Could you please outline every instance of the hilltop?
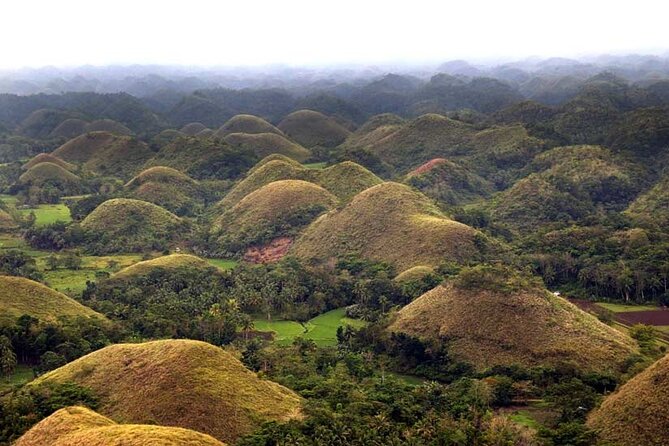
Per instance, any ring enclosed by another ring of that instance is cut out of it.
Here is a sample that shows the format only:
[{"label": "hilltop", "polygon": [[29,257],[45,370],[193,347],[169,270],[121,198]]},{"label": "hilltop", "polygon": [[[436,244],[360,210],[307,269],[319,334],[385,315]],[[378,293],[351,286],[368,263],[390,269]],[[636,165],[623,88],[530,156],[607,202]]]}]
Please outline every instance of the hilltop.
[{"label": "hilltop", "polygon": [[144,170],[124,185],[131,197],[156,204],[169,210],[178,213],[196,204],[202,204],[201,192],[199,184],[187,175],[173,168],[161,166],[156,166]]},{"label": "hilltop", "polygon": [[85,129],[86,133],[101,131],[123,135],[131,135],[134,133],[129,128],[122,124],[116,121],[109,119],[102,119],[91,122],[87,125]]},{"label": "hilltop", "polygon": [[587,425],[598,432],[600,440],[609,444],[623,446],[645,445],[652,446],[665,446],[669,429],[669,415],[666,410],[669,399],[669,356],[665,356],[623,385],[613,394],[605,398],[600,408],[591,413]]},{"label": "hilltop", "polygon": [[58,165],[64,169],[71,171],[75,170],[76,166],[61,159],[51,154],[47,153],[41,153],[30,159],[27,163],[23,164],[22,169],[27,170],[38,164],[42,163],[47,162]]},{"label": "hilltop", "polygon": [[25,314],[43,320],[55,321],[61,317],[95,317],[105,319],[102,315],[79,303],[65,295],[37,282],[22,277],[0,276],[0,306],[3,310],[0,314],[0,324],[10,324],[15,322],[17,318]]},{"label": "hilltop", "polygon": [[185,254],[170,254],[153,259],[139,262],[125,268],[112,275],[110,279],[115,280],[124,280],[147,275],[156,270],[175,270],[192,268],[205,269],[210,269],[214,270],[215,268],[202,258],[193,255]]},{"label": "hilltop", "polygon": [[78,193],[81,186],[81,178],[57,164],[46,161],[34,165],[21,175],[17,182],[22,185],[31,185],[40,187],[47,183],[59,187],[68,192],[66,194],[74,195]]},{"label": "hilltop", "polygon": [[298,110],[288,115],[279,123],[278,128],[286,135],[306,148],[311,148],[316,146],[333,147],[342,143],[351,133],[350,131],[331,118],[313,110]]},{"label": "hilltop", "polygon": [[96,351],[36,379],[31,386],[70,381],[89,388],[96,394],[100,401],[99,412],[114,420],[133,423],[153,423],[190,429],[208,434],[222,441],[231,442],[266,421],[286,421],[300,416],[302,400],[293,392],[273,382],[260,379],[231,354],[217,347],[203,342],[186,340],[164,340],[135,344],[117,344]]},{"label": "hilltop", "polygon": [[354,132],[341,144],[341,148],[345,149],[349,147],[366,147],[373,144],[398,130],[405,121],[404,119],[396,115],[389,113],[376,115],[370,118],[360,127]]},{"label": "hilltop", "polygon": [[274,181],[290,179],[308,181],[321,186],[340,199],[345,201],[357,193],[383,181],[368,170],[361,166],[351,162],[340,163],[321,170],[306,168],[294,161],[271,156],[262,160],[248,172],[247,176],[234,187],[217,206],[224,208],[232,206],[238,202],[244,197],[254,191]]},{"label": "hilltop", "polygon": [[52,155],[74,164],[81,164],[85,169],[95,173],[107,175],[116,175],[123,178],[129,177],[145,163],[153,154],[147,144],[129,136],[118,135],[107,132],[92,132],[77,137],[67,142],[52,152]]},{"label": "hilltop", "polygon": [[198,134],[203,131],[208,129],[205,125],[199,122],[195,122],[184,125],[179,131],[182,133],[189,136],[194,136]]},{"label": "hilltop", "polygon": [[540,284],[521,277],[506,268],[480,266],[463,270],[457,278],[428,292],[400,310],[389,331],[400,332],[435,342],[448,340],[449,352],[455,359],[472,364],[479,371],[495,366],[508,366],[519,364],[528,367],[543,365],[552,366],[568,363],[589,372],[619,372],[627,359],[638,351],[635,342],[625,334],[600,322],[596,317],[584,312],[564,299],[549,292]]},{"label": "hilltop", "polygon": [[92,235],[92,242],[100,249],[107,252],[121,251],[132,252],[150,249],[163,249],[169,241],[174,239],[183,223],[181,219],[163,208],[152,203],[133,199],[120,198],[105,201],[92,211],[81,223],[81,227]]},{"label": "hilltop", "polygon": [[401,271],[417,265],[435,266],[443,260],[462,261],[473,257],[479,253],[473,242],[477,232],[470,227],[447,218],[423,195],[404,185],[387,182],[369,188],[358,194],[342,209],[332,211],[316,220],[296,242],[292,253],[306,260],[325,262],[354,253],[371,260],[387,262]]},{"label": "hilltop", "polygon": [[240,114],[232,117],[217,130],[214,135],[218,137],[224,137],[230,134],[237,133],[252,134],[271,133],[283,136],[283,132],[263,118],[257,116],[246,114]]},{"label": "hilltop", "polygon": [[49,136],[55,138],[65,138],[70,139],[80,135],[86,133],[86,129],[88,122],[84,120],[76,118],[70,118],[63,121],[56,127],[50,132]]},{"label": "hilltop", "polygon": [[280,134],[264,132],[266,133],[229,133],[224,137],[224,141],[233,146],[241,147],[252,151],[257,157],[265,157],[275,153],[283,155],[300,162],[304,162],[311,156],[311,152],[300,145],[290,141]]},{"label": "hilltop", "polygon": [[248,194],[232,207],[221,214],[214,222],[215,231],[220,234],[218,239],[220,244],[228,249],[233,251],[251,244],[263,243],[277,237],[286,236],[294,236],[300,228],[308,224],[320,214],[333,208],[338,203],[338,199],[324,188],[310,182],[299,180],[280,180],[268,184]]},{"label": "hilltop", "polygon": [[72,406],[60,409],[34,426],[13,444],[17,446],[72,446],[76,445],[97,446],[138,446],[151,445],[176,446],[224,446],[221,442],[207,435],[187,429],[150,425],[117,424],[113,421],[87,408],[79,406]]}]

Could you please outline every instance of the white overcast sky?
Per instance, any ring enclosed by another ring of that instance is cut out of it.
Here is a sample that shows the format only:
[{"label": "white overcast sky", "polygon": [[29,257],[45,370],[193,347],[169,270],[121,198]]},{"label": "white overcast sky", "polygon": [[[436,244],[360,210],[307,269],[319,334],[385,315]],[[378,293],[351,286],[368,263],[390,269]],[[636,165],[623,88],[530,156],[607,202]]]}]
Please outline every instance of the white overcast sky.
[{"label": "white overcast sky", "polygon": [[669,49],[669,1],[532,0],[385,1],[369,0],[189,0],[183,1],[111,0],[0,0],[0,68],[53,65],[60,66],[121,64],[240,65],[286,64],[291,65],[317,65],[347,63],[428,62],[460,58],[471,60],[521,58],[534,55],[569,57],[602,53],[647,53],[666,54]]}]

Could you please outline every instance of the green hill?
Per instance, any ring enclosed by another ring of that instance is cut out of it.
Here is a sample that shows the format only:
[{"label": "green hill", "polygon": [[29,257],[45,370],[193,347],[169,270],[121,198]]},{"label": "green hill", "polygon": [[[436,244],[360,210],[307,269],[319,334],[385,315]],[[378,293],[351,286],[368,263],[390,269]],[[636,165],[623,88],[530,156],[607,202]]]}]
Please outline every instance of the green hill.
[{"label": "green hill", "polygon": [[279,123],[278,128],[290,138],[306,148],[311,148],[316,146],[331,147],[339,145],[352,133],[333,119],[315,111],[309,110],[298,110],[288,115]]},{"label": "green hill", "polygon": [[22,169],[27,170],[38,164],[42,163],[47,162],[58,165],[64,169],[71,171],[75,170],[76,166],[72,164],[68,163],[57,157],[51,154],[47,153],[40,153],[34,157],[29,161],[22,166]]},{"label": "green hill", "polygon": [[665,356],[623,385],[613,394],[605,398],[600,408],[591,413],[587,423],[589,427],[597,431],[602,444],[608,444],[620,446],[663,446],[667,444],[667,432],[669,432],[669,415],[666,408],[669,403],[669,356]]},{"label": "green hill", "polygon": [[275,153],[284,155],[299,162],[305,161],[311,156],[311,152],[307,149],[297,144],[290,141],[280,134],[272,133],[258,133],[254,134],[246,133],[229,133],[224,137],[224,141],[233,146],[241,147],[252,151],[260,158],[268,156]]},{"label": "green hill", "polygon": [[419,265],[410,268],[402,272],[393,278],[394,281],[402,283],[405,282],[410,282],[415,280],[419,280],[427,276],[434,274],[435,272],[433,268],[428,266]]},{"label": "green hill", "polygon": [[77,137],[67,142],[52,152],[52,155],[74,164],[81,164],[86,170],[105,175],[114,175],[124,178],[131,177],[153,154],[148,145],[132,137],[114,134],[107,132],[92,132]]},{"label": "green hill", "polygon": [[370,188],[358,194],[343,208],[324,215],[310,225],[294,246],[291,253],[306,260],[324,263],[351,254],[355,254],[370,260],[387,262],[401,271],[417,265],[435,266],[443,260],[462,261],[472,258],[479,252],[473,243],[477,232],[470,227],[447,218],[423,195],[402,184],[387,182]]},{"label": "green hill", "polygon": [[104,319],[102,315],[83,305],[63,294],[51,289],[44,285],[22,277],[0,276],[0,306],[3,310],[0,314],[0,325],[14,323],[17,318],[25,314],[43,320],[55,321],[60,317],[96,317]]},{"label": "green hill", "polygon": [[479,371],[495,366],[556,366],[569,363],[582,371],[604,373],[609,372],[618,373],[631,355],[637,353],[636,343],[624,333],[602,323],[594,316],[586,313],[564,299],[553,295],[540,284],[519,277],[506,268],[480,266],[463,270],[455,280],[431,290],[403,308],[389,328],[392,332],[400,332],[435,342],[448,341],[449,353],[454,359],[472,364]]},{"label": "green hill", "polygon": [[108,252],[136,252],[154,249],[165,249],[168,243],[177,237],[184,223],[180,218],[161,207],[148,202],[132,199],[119,198],[105,201],[89,214],[81,223],[81,227],[89,233],[90,242],[95,246],[95,251]]},{"label": "green hill", "polygon": [[117,424],[113,421],[87,408],[79,406],[72,406],[58,410],[34,426],[13,444],[17,446],[73,446],[77,445],[96,446],[140,446],[151,445],[174,446],[224,446],[222,443],[210,436],[187,429],[150,425]]},{"label": "green hill", "polygon": [[74,118],[70,118],[63,121],[56,127],[52,130],[49,136],[55,138],[65,138],[70,139],[85,133],[87,128],[88,122],[81,119]]},{"label": "green hill", "polygon": [[116,134],[123,135],[131,135],[134,133],[129,128],[122,124],[116,121],[109,119],[102,119],[91,122],[87,125],[85,130],[90,133],[91,132],[103,131]]},{"label": "green hill", "polygon": [[132,198],[150,202],[177,213],[195,204],[203,205],[202,193],[199,184],[194,180],[185,174],[169,167],[156,166],[144,170],[128,182],[125,187]]},{"label": "green hill", "polygon": [[224,137],[230,134],[237,133],[250,134],[271,133],[283,136],[283,132],[267,121],[257,116],[246,114],[239,114],[231,118],[226,122],[215,132],[215,136],[220,137]]},{"label": "green hill", "polygon": [[160,270],[174,270],[194,268],[203,269],[216,269],[209,262],[196,256],[187,254],[172,254],[164,256],[158,257],[154,259],[138,262],[119,271],[111,276],[111,280],[125,280],[147,275],[153,271]]},{"label": "green hill", "polygon": [[71,118],[79,118],[78,114],[70,111],[43,108],[34,111],[21,122],[18,129],[19,134],[32,138],[43,139],[48,137],[54,129],[55,129],[64,121]]},{"label": "green hill", "polygon": [[203,342],[186,340],[163,340],[136,344],[117,344],[96,351],[36,379],[31,386],[53,383],[72,382],[91,389],[99,399],[99,412],[113,420],[126,423],[157,424],[191,429],[208,434],[222,441],[233,442],[241,435],[248,433],[265,421],[286,421],[300,416],[302,401],[295,393],[273,382],[261,379],[231,354],[218,347]]},{"label": "green hill", "polygon": [[250,193],[229,209],[224,212],[215,220],[214,225],[215,230],[219,235],[218,239],[221,246],[230,251],[235,251],[253,244],[259,244],[281,236],[294,236],[302,228],[310,223],[320,214],[333,208],[338,203],[338,199],[325,189],[313,183],[300,180],[280,180],[268,184]]},{"label": "green hill", "polygon": [[57,164],[50,162],[43,162],[36,164],[31,167],[19,177],[18,183],[22,185],[29,185],[41,187],[48,183],[56,186],[66,191],[66,195],[75,195],[79,193],[81,188],[81,179],[76,175]]},{"label": "green hill", "polygon": [[632,202],[625,212],[636,221],[645,225],[657,226],[665,228],[669,227],[669,175],[664,175],[652,188],[639,196]]},{"label": "green hill", "polygon": [[198,122],[194,122],[184,125],[180,130],[180,132],[186,135],[193,136],[194,136],[203,131],[207,129],[207,127],[203,124]]}]

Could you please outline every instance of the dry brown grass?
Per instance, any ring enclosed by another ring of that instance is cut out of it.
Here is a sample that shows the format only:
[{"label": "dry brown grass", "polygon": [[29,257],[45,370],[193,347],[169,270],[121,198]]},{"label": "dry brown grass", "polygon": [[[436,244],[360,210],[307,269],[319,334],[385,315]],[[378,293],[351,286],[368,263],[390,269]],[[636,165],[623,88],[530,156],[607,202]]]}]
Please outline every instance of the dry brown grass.
[{"label": "dry brown grass", "polygon": [[311,151],[294,142],[290,141],[281,134],[266,132],[264,133],[232,133],[228,134],[224,137],[224,141],[233,146],[241,147],[251,151],[257,156],[261,158],[275,153],[286,156],[299,162],[305,162],[311,155]]},{"label": "dry brown grass", "polygon": [[146,275],[155,270],[175,270],[187,268],[210,269],[215,269],[208,261],[196,256],[187,254],[170,254],[153,259],[139,262],[125,268],[112,275],[110,279],[119,280],[124,280]]},{"label": "dry brown grass", "polygon": [[51,154],[47,153],[40,153],[34,157],[29,161],[22,166],[23,170],[27,170],[38,164],[45,162],[48,162],[59,165],[61,167],[69,171],[72,171],[77,168],[74,164],[68,163],[57,157]]},{"label": "dry brown grass", "polygon": [[301,258],[318,263],[325,263],[343,256],[354,253],[371,260],[388,262],[401,271],[418,265],[435,266],[443,260],[463,261],[470,258],[478,252],[474,244],[475,229],[447,218],[423,195],[402,184],[387,182],[370,188],[358,194],[342,209],[332,211],[316,220],[295,243],[292,253]]},{"label": "dry brown grass", "polygon": [[582,311],[564,299],[556,296],[541,287],[531,286],[509,292],[494,289],[478,288],[469,289],[450,283],[433,289],[403,308],[389,328],[390,331],[399,332],[438,342],[449,341],[449,351],[456,359],[470,363],[479,371],[498,365],[555,366],[564,363],[571,363],[582,371],[610,372],[618,373],[624,362],[637,351],[636,343],[627,335],[602,323],[595,317]]},{"label": "dry brown grass", "polygon": [[600,440],[605,444],[624,446],[667,446],[669,437],[669,413],[667,409],[669,402],[669,356],[665,356],[618,389],[615,393],[605,399],[600,408],[595,410],[588,419],[588,425],[599,433]]},{"label": "dry brown grass", "polygon": [[233,442],[241,435],[249,432],[264,421],[284,421],[301,416],[302,399],[291,391],[273,382],[260,379],[231,354],[219,348],[203,342],[186,340],[164,340],[137,344],[117,344],[94,352],[36,379],[30,386],[39,386],[46,383],[71,381],[91,389],[100,399],[99,412],[120,423],[157,424],[191,429],[208,434],[222,441]]},{"label": "dry brown grass", "polygon": [[170,427],[147,425],[118,425],[111,420],[87,408],[78,406],[73,406],[58,410],[25,433],[15,444],[15,446],[144,446],[148,445],[163,446],[225,446],[221,442],[207,435],[186,429]]},{"label": "dry brown grass", "polygon": [[267,133],[271,133],[283,136],[283,132],[273,125],[264,119],[254,115],[244,114],[239,114],[231,118],[225,123],[215,132],[215,136],[220,137],[235,133],[254,134]]},{"label": "dry brown grass", "polygon": [[18,178],[18,184],[29,184],[39,187],[48,182],[54,182],[60,184],[65,187],[78,187],[82,180],[76,175],[57,164],[49,162],[42,162],[32,166]]},{"label": "dry brown grass", "polygon": [[307,148],[311,148],[316,146],[333,147],[342,143],[351,133],[350,131],[331,118],[313,110],[298,110],[288,115],[279,123],[278,128],[285,134],[298,143]]},{"label": "dry brown grass", "polygon": [[397,282],[408,282],[421,279],[435,272],[432,267],[422,265],[418,265],[410,268],[402,272],[392,279]]}]

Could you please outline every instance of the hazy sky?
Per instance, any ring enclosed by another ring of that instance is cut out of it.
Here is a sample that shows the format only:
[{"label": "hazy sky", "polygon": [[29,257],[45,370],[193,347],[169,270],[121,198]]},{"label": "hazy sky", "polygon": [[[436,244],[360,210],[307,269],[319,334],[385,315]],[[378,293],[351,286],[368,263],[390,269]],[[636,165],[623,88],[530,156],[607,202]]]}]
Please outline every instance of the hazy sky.
[{"label": "hazy sky", "polygon": [[180,1],[118,0],[2,0],[0,7],[0,67],[98,65],[112,64],[257,65],[276,63],[296,65],[317,65],[339,63],[424,62],[463,58],[473,60],[496,58],[520,58],[533,55],[550,56],[573,56],[612,52],[666,53],[669,49],[668,2],[660,0],[610,1],[588,0],[533,1],[517,0],[400,1],[352,0],[184,0]]}]

